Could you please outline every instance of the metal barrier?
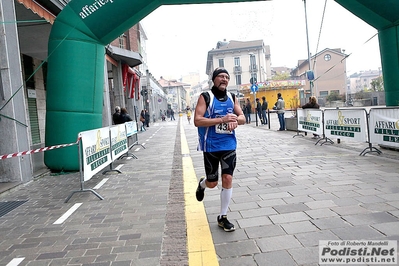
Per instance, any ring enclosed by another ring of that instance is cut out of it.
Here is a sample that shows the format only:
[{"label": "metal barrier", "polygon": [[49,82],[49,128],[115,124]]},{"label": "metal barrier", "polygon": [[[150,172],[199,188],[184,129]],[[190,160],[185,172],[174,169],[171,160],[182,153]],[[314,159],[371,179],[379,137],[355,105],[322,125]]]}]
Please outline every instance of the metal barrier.
[{"label": "metal barrier", "polygon": [[328,143],[332,144],[334,143],[330,138],[335,137],[339,139],[344,138],[355,141],[368,143],[368,147],[364,148],[359,155],[363,156],[368,153],[374,152],[381,154],[380,150],[373,146],[373,142],[382,146],[399,148],[399,108],[389,107],[385,108],[370,108],[369,114],[365,108],[345,108],[327,109],[323,110],[315,109],[297,109],[297,118],[298,127],[296,136],[301,132],[308,132],[319,135],[322,134],[323,137],[317,141],[315,145],[324,140],[321,144]]},{"label": "metal barrier", "polygon": [[138,132],[137,121],[131,121],[125,123],[126,128],[126,132],[128,144],[128,150],[125,154],[120,157],[122,160],[122,158],[130,156],[136,159],[139,157],[128,151],[134,147],[134,146],[139,145],[143,148],[145,149],[147,148],[143,145],[139,143],[138,138]]},{"label": "metal barrier", "polygon": [[100,200],[104,198],[92,189],[84,189],[84,182],[89,180],[97,173],[109,165],[111,169],[103,171],[103,174],[111,171],[115,171],[121,174],[121,170],[113,169],[113,162],[120,157],[120,156],[128,151],[126,128],[125,124],[120,124],[110,127],[105,127],[82,132],[79,133],[80,140],[78,152],[79,152],[80,183],[81,187],[80,190],[73,191],[64,202],[68,202],[71,197],[76,193],[81,192],[91,192],[96,195]]},{"label": "metal barrier", "polygon": [[369,127],[370,129],[370,142],[376,143],[382,146],[386,146],[390,147],[399,148],[399,108],[372,108],[369,115],[370,123]]}]

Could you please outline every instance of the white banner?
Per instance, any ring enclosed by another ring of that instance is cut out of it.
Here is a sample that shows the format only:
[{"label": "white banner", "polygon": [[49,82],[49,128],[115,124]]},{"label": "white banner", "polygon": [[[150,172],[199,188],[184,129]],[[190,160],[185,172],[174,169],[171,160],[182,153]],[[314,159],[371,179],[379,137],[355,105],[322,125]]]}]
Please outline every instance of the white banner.
[{"label": "white banner", "polygon": [[370,111],[370,142],[373,143],[389,146],[399,147],[399,108],[371,108]]},{"label": "white banner", "polygon": [[298,130],[301,131],[306,132],[310,132],[318,135],[322,135],[323,133],[322,114],[323,114],[322,110],[316,109],[297,109],[298,126]]},{"label": "white banner", "polygon": [[120,124],[110,127],[111,145],[112,160],[114,161],[118,158],[123,154],[128,152],[128,148],[126,132],[126,128],[124,124]]},{"label": "white banner", "polygon": [[92,176],[111,163],[109,126],[102,128],[78,133],[81,138],[83,155],[82,161],[83,165],[84,177],[84,181],[89,180]]},{"label": "white banner", "polygon": [[328,109],[324,111],[324,119],[325,133],[326,137],[343,138],[347,138],[355,141],[362,142],[368,142],[367,123],[367,114],[365,109]]},{"label": "white banner", "polygon": [[125,123],[126,129],[126,136],[129,137],[133,135],[134,134],[138,133],[137,126],[137,122],[135,121],[129,121],[131,122],[127,122]]}]

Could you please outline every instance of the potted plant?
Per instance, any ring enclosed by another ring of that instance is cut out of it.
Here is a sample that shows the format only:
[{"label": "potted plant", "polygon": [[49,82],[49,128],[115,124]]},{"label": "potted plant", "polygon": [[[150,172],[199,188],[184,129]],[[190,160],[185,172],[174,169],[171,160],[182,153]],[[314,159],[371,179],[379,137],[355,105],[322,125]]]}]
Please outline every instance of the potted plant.
[{"label": "potted plant", "polygon": [[287,102],[291,112],[291,117],[287,117],[285,118],[286,130],[296,131],[298,130],[297,111],[299,104],[298,98],[299,97],[295,96],[294,97],[288,100],[288,102]]}]

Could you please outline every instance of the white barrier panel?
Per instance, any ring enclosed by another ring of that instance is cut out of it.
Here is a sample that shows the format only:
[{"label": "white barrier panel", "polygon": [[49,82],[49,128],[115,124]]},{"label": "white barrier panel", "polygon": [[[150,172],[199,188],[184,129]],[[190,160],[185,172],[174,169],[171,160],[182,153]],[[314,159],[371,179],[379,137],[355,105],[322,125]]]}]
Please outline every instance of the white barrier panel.
[{"label": "white barrier panel", "polygon": [[328,109],[324,111],[324,117],[325,135],[326,137],[343,138],[347,138],[355,141],[362,142],[368,142],[367,121],[367,114],[365,109]]},{"label": "white barrier panel", "polygon": [[317,109],[297,109],[298,125],[298,131],[310,132],[318,135],[322,135],[323,133],[322,115],[323,115],[322,111]]},{"label": "white barrier panel", "polygon": [[113,161],[114,161],[122,155],[128,151],[127,137],[126,134],[126,128],[124,124],[119,124],[114,126],[113,125],[110,129],[111,145],[111,156]]},{"label": "white barrier panel", "polygon": [[373,143],[389,146],[399,147],[399,108],[371,108],[370,111],[370,142]]},{"label": "white barrier panel", "polygon": [[110,142],[110,130],[108,126],[103,128],[88,131],[80,132],[79,135],[81,137],[82,145],[83,156],[82,160],[84,173],[84,181],[88,180],[102,169],[111,163]]},{"label": "white barrier panel", "polygon": [[127,122],[125,123],[126,129],[126,136],[129,137],[133,135],[133,134],[137,134],[138,132],[137,126],[137,122],[135,121],[129,121],[131,122]]}]

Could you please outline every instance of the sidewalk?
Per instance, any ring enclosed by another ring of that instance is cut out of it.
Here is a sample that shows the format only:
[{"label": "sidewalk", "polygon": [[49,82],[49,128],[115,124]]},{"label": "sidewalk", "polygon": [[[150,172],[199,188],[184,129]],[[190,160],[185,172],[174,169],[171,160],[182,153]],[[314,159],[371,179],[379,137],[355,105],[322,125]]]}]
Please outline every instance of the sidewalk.
[{"label": "sidewalk", "polygon": [[[278,132],[277,118],[271,114],[271,129],[253,124],[240,126],[237,130],[238,144],[233,196],[228,217],[236,226],[236,232],[227,233],[217,227],[216,218],[219,211],[219,189],[207,189],[203,203],[219,265],[239,266],[278,265],[318,265],[318,240],[399,240],[399,166],[396,152],[382,150],[383,154],[379,156],[372,154],[358,156],[365,144],[345,143],[317,146],[311,136],[300,137],[291,131]],[[71,192],[80,188],[79,173],[44,177],[0,194],[0,203],[14,201],[21,205],[0,218],[0,265],[6,265],[16,258],[23,258],[19,265],[188,265],[190,251],[187,247],[185,211],[187,207],[182,179],[184,158],[191,158],[196,180],[204,175],[202,154],[196,150],[197,132],[193,124],[189,124],[183,115],[181,120],[162,122],[150,125],[147,131],[139,133],[139,141],[146,149],[136,146],[131,150],[139,159],[122,159],[115,162],[114,167],[118,167],[123,173],[98,174],[85,184],[85,188],[93,188],[102,183],[96,190],[105,200],[100,200],[92,193],[76,193],[68,203],[63,203]],[[189,152],[182,154],[179,122],[183,125]],[[77,209],[60,224],[54,224],[72,207],[79,203]],[[204,265],[199,261],[190,265]]]}]

